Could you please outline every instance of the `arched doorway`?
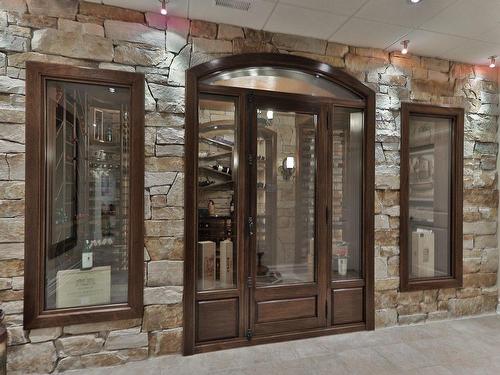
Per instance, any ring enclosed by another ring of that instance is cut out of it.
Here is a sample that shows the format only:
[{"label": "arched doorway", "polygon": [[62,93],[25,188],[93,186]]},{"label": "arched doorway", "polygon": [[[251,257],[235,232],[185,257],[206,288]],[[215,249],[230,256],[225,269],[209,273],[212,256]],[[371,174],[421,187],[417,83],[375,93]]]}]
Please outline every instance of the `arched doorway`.
[{"label": "arched doorway", "polygon": [[184,308],[184,353],[188,354],[245,345],[374,328],[374,269],[373,234],[375,93],[351,76],[326,64],[296,56],[273,54],[252,54],[220,58],[187,70],[186,99],[186,174]]}]

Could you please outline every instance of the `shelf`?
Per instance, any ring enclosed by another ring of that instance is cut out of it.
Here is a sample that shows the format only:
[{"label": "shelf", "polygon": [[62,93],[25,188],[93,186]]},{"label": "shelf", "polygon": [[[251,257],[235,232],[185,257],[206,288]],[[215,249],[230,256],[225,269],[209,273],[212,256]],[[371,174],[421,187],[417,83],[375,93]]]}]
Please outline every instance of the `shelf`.
[{"label": "shelf", "polygon": [[208,167],[200,166],[199,169],[211,172],[225,177],[232,178],[232,175],[227,173],[222,172],[214,169],[210,167]]},{"label": "shelf", "polygon": [[223,187],[224,186],[229,186],[233,184],[233,181],[228,181],[224,182],[216,183],[206,186],[199,186],[197,187],[201,190],[211,190]]},{"label": "shelf", "polygon": [[220,158],[231,157],[232,155],[232,151],[226,151],[228,152],[224,152],[210,155],[202,157],[199,157],[200,160],[211,160]]},{"label": "shelf", "polygon": [[219,141],[217,140],[201,136],[200,135],[200,140],[205,143],[214,145],[220,148],[232,151],[233,150],[233,146]]}]

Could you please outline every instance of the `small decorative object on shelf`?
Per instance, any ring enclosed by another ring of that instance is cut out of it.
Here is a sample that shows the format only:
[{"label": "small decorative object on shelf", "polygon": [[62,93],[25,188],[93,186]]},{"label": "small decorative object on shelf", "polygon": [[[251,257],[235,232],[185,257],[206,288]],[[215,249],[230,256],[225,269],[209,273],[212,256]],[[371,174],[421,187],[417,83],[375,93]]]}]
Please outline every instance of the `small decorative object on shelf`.
[{"label": "small decorative object on shelf", "polygon": [[212,166],[212,170],[213,169],[219,172],[225,173],[229,175],[231,174],[231,169],[229,167],[225,167],[218,163],[216,163],[216,164]]},{"label": "small decorative object on shelf", "polygon": [[262,258],[264,254],[264,252],[259,252],[258,254],[257,252],[258,258],[257,275],[260,276],[264,276],[268,273],[269,269],[268,267],[262,264]]},{"label": "small decorative object on shelf", "polygon": [[346,276],[347,274],[348,258],[348,246],[346,242],[342,241],[336,244],[335,256],[337,260],[338,264],[338,274],[342,276]]},{"label": "small decorative object on shelf", "polygon": [[215,216],[215,204],[213,200],[209,200],[208,205],[208,215],[211,216]]},{"label": "small decorative object on shelf", "polygon": [[205,187],[211,185],[215,183],[215,181],[211,180],[207,177],[205,178],[207,179],[198,182],[198,186],[201,187]]},{"label": "small decorative object on shelf", "polygon": [[2,322],[4,317],[4,313],[2,309],[0,309],[0,375],[6,375],[7,373],[6,365],[7,361],[7,333],[6,329],[3,325]]}]

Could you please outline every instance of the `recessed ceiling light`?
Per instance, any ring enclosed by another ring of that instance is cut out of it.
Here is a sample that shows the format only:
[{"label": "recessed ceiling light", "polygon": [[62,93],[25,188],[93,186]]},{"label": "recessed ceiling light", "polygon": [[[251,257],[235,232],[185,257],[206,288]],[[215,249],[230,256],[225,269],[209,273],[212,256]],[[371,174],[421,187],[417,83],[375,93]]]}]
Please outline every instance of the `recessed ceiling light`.
[{"label": "recessed ceiling light", "polygon": [[408,0],[410,4],[417,4],[421,2],[423,0]]}]

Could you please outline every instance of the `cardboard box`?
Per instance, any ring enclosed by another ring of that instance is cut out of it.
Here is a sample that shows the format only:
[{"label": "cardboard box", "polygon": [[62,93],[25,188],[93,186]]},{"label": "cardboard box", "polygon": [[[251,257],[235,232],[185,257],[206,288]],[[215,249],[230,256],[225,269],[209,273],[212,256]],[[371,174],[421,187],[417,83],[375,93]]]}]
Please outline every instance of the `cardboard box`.
[{"label": "cardboard box", "polygon": [[435,256],[434,233],[429,230],[420,230],[422,231],[412,232],[412,268],[411,273],[413,277],[421,278],[426,277],[435,277]]},{"label": "cardboard box", "polygon": [[221,288],[229,288],[233,287],[233,244],[231,240],[227,239],[220,242],[220,276]]},{"label": "cardboard box", "polygon": [[216,271],[216,243],[212,241],[199,241],[198,244],[199,268],[199,275],[201,283],[200,287],[202,291],[203,290],[215,289]]}]

